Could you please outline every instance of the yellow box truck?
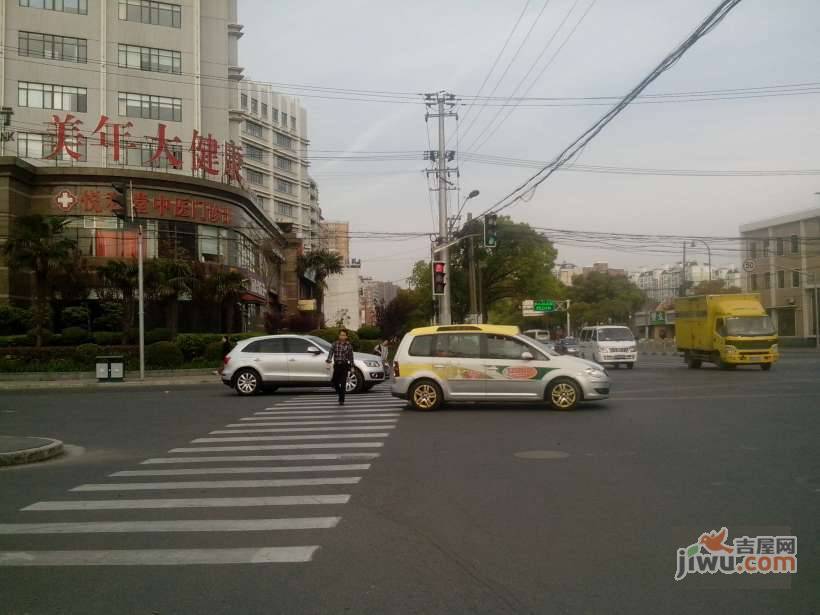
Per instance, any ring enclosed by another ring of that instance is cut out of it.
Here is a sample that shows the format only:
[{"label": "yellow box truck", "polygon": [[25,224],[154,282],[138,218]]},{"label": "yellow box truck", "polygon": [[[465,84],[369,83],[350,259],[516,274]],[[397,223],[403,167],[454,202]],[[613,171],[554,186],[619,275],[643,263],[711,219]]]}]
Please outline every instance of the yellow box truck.
[{"label": "yellow box truck", "polygon": [[676,338],[678,351],[682,353],[689,368],[694,369],[700,368],[703,362],[711,362],[723,369],[732,369],[739,365],[759,365],[764,370],[769,370],[779,357],[778,341],[774,327],[757,294],[725,294],[684,297],[675,300],[676,318]]}]

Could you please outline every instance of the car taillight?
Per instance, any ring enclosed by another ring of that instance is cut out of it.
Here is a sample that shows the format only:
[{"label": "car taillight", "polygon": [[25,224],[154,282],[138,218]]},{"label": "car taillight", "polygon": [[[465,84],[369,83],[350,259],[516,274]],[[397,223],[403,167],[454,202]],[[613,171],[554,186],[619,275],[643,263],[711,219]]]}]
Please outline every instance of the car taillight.
[{"label": "car taillight", "polygon": [[227,356],[224,356],[223,363],[224,366],[227,366],[230,360],[230,356],[229,355],[225,355]]},{"label": "car taillight", "polygon": [[400,375],[400,368],[399,363],[398,361],[394,361],[393,366],[393,373],[394,377],[399,377]]}]

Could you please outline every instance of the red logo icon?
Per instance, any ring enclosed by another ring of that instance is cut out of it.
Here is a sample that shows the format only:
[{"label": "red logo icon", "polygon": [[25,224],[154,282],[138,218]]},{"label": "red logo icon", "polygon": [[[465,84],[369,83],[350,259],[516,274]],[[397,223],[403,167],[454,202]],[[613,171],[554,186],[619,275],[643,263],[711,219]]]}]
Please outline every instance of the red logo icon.
[{"label": "red logo icon", "polygon": [[67,213],[72,210],[77,202],[77,197],[71,192],[67,190],[63,190],[55,196],[55,203],[60,210]]}]

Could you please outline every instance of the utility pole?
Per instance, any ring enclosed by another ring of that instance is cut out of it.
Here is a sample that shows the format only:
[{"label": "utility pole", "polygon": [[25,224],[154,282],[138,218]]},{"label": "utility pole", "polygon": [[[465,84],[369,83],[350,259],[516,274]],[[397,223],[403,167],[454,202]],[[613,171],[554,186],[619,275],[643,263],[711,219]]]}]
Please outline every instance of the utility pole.
[{"label": "utility pole", "polygon": [[476,270],[474,237],[472,235],[472,213],[468,213],[466,227],[471,236],[469,238],[469,287],[470,309],[470,313],[475,317],[477,322],[481,320],[478,315],[478,300],[476,278]]},{"label": "utility pole", "polygon": [[[138,227],[138,308],[139,352],[140,374],[140,381],[145,380],[145,340],[144,335],[145,331],[144,324],[144,270],[143,263],[144,259],[143,248],[143,227],[140,221]],[[133,224],[135,211],[133,199],[133,182],[129,182],[130,217]]]},{"label": "utility pole", "polygon": [[683,243],[683,250],[682,273],[682,280],[680,288],[679,296],[684,297],[686,296],[686,240]]},{"label": "utility pole", "polygon": [[[438,118],[438,151],[427,152],[429,159],[437,163],[434,172],[437,178],[437,184],[439,211],[439,242],[445,245],[449,240],[447,201],[447,189],[454,189],[455,185],[447,179],[449,174],[458,170],[454,168],[448,168],[447,163],[455,158],[455,152],[445,150],[445,121],[447,117],[457,117],[456,113],[452,111],[455,105],[455,95],[443,91],[432,94],[425,94],[425,103],[428,108],[435,107],[436,113],[428,112],[425,117],[426,121],[433,117]],[[445,264],[445,274],[446,286],[439,302],[439,325],[451,325],[451,291],[449,249],[439,251],[439,257]]]},{"label": "utility pole", "polygon": [[571,334],[571,321],[570,310],[571,300],[567,299],[566,302],[566,329],[565,336],[570,338]]}]

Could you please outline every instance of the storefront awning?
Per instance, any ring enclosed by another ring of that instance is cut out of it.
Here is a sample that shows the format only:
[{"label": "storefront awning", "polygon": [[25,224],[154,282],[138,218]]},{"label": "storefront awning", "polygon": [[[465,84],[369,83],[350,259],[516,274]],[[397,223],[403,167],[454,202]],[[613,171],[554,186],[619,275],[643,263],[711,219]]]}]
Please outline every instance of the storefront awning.
[{"label": "storefront awning", "polygon": [[246,293],[240,296],[240,301],[244,303],[249,303],[263,305],[268,302],[263,298],[250,293]]}]

